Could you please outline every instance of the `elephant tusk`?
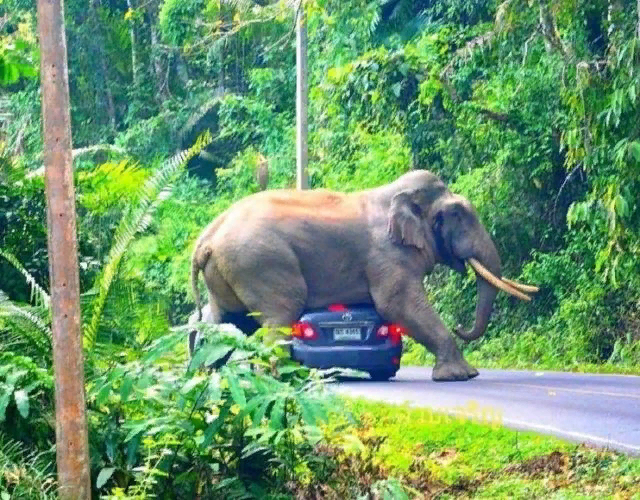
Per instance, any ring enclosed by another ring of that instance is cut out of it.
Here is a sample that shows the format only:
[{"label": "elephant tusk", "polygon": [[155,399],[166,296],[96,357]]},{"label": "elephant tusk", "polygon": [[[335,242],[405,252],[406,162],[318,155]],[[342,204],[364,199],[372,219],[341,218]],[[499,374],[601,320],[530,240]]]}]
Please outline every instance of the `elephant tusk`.
[{"label": "elephant tusk", "polygon": [[500,289],[522,300],[531,301],[531,297],[521,292],[512,286],[499,279],[483,266],[480,262],[473,258],[469,258],[468,261],[475,271],[495,287]]},{"label": "elephant tusk", "polygon": [[533,293],[537,293],[540,289],[538,287],[522,284],[512,280],[502,277],[502,281],[506,283],[523,292]]}]

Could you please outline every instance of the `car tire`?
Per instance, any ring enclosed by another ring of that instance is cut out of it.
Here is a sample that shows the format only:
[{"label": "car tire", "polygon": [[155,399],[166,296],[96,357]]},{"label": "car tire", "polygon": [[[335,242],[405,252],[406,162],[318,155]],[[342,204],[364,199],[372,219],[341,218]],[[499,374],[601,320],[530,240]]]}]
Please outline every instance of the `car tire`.
[{"label": "car tire", "polygon": [[396,371],[382,370],[377,370],[375,371],[370,371],[369,373],[371,380],[376,381],[386,381],[396,375]]}]

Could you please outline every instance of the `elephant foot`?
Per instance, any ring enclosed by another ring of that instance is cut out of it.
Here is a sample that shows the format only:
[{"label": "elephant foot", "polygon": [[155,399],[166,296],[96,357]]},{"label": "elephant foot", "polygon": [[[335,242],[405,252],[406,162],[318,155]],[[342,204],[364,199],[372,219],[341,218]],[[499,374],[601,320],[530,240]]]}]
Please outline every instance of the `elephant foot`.
[{"label": "elephant foot", "polygon": [[476,377],[479,373],[475,368],[470,365],[463,359],[452,361],[437,362],[432,372],[432,379],[435,381],[465,381]]}]

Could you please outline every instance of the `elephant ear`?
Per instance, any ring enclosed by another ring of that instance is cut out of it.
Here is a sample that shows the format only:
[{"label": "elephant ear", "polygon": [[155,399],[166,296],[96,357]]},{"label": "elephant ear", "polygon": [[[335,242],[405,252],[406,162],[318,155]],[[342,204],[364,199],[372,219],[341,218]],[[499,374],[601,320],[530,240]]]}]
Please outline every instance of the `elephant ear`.
[{"label": "elephant ear", "polygon": [[395,195],[392,199],[390,206],[388,224],[388,232],[391,239],[397,243],[415,247],[419,249],[426,249],[428,245],[427,240],[420,217],[420,207],[413,201],[416,195],[415,191],[404,191]]}]

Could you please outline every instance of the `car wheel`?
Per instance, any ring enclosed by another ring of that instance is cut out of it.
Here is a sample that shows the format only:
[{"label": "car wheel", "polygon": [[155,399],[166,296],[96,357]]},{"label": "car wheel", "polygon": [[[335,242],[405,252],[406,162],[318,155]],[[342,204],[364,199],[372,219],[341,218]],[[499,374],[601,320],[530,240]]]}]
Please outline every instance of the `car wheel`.
[{"label": "car wheel", "polygon": [[395,376],[396,372],[395,371],[385,370],[378,370],[374,371],[369,371],[370,377],[371,379],[375,381],[386,381],[390,378]]}]

